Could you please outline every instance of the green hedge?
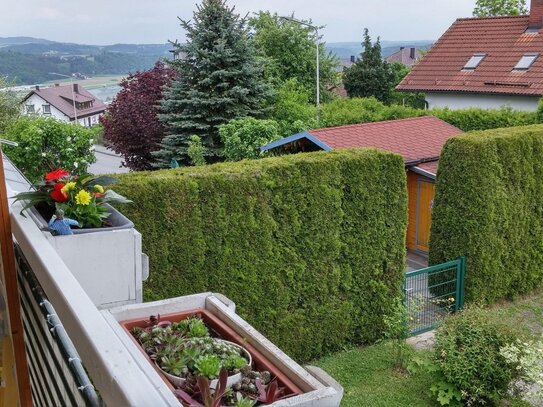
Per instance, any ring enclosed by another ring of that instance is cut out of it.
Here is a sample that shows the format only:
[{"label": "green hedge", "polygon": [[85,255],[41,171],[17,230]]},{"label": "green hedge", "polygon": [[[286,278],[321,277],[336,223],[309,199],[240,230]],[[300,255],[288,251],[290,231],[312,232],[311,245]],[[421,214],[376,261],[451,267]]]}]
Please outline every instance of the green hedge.
[{"label": "green hedge", "polygon": [[370,149],[337,152],[304,154],[202,167],[123,175],[115,190],[136,202],[122,208],[143,235],[144,250],[150,256],[151,272],[145,287],[145,300],[155,300],[207,291],[221,292],[236,302],[239,313],[288,353],[300,361],[307,361],[348,345],[374,341],[382,336],[384,316],[400,293],[405,263],[405,238],[407,218],[406,180],[402,157],[388,153]]},{"label": "green hedge", "polygon": [[461,256],[467,256],[466,293],[468,300],[491,302],[528,292],[543,285],[543,124],[523,127],[479,132],[451,139],[444,147],[437,176],[436,194],[430,242],[430,260],[433,265]]}]

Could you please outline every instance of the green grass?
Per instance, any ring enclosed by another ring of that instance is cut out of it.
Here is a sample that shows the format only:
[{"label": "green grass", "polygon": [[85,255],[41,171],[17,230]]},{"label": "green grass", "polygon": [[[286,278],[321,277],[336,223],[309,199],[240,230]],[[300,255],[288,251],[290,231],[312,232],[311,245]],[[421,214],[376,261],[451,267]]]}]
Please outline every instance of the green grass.
[{"label": "green grass", "polygon": [[333,355],[317,361],[316,365],[322,368],[339,382],[343,386],[345,391],[342,406],[347,407],[433,407],[437,406],[427,393],[433,379],[426,372],[414,375],[398,373],[393,371],[394,359],[394,352],[390,343],[385,342],[369,347],[356,349]]},{"label": "green grass", "polygon": [[[394,352],[390,343],[385,342],[369,347],[355,349],[329,356],[313,363],[325,370],[343,386],[345,391],[342,406],[347,407],[438,407],[437,403],[433,401],[429,394],[432,378],[428,373],[420,373],[415,375],[399,374],[393,370]],[[519,298],[514,301],[500,303],[492,307],[496,314],[496,318],[505,318],[512,324],[519,327],[519,332],[528,331],[537,336],[543,335],[543,289],[528,296]],[[510,400],[506,405],[512,407],[525,407],[530,405],[520,400]]]},{"label": "green grass", "polygon": [[496,312],[499,317],[508,319],[512,325],[526,328],[534,335],[540,337],[543,333],[543,290],[540,290],[527,296],[521,297],[509,302],[502,302],[492,307]]}]

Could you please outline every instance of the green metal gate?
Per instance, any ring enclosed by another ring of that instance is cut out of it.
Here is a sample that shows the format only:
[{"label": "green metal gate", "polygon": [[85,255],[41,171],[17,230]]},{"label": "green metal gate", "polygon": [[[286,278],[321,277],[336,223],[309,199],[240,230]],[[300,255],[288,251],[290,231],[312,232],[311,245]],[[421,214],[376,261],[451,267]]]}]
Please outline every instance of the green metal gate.
[{"label": "green metal gate", "polygon": [[448,315],[458,311],[463,307],[464,301],[465,257],[450,262],[415,271],[406,273],[403,289],[411,336],[435,329],[439,322]]}]

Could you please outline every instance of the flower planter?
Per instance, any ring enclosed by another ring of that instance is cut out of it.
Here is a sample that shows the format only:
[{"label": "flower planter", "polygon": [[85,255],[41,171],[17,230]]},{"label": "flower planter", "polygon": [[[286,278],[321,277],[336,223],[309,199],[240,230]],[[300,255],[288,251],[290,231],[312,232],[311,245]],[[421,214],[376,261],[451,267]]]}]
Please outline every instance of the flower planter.
[{"label": "flower planter", "polygon": [[219,294],[206,293],[150,303],[129,305],[102,311],[103,315],[123,342],[139,366],[159,389],[174,391],[174,386],[153,362],[130,332],[135,327],[144,327],[150,315],[160,315],[161,319],[177,322],[197,314],[217,336],[242,346],[251,354],[255,370],[262,371],[266,370],[275,378],[287,397],[272,404],[274,406],[295,406],[328,407],[339,406],[344,391],[336,382],[320,369],[312,367],[303,368],[282,352],[235,313],[235,305],[229,300]]},{"label": "flower planter", "polygon": [[27,211],[40,229],[97,307],[106,308],[127,304],[140,303],[142,299],[142,283],[147,274],[145,256],[142,252],[142,238],[140,233],[134,229],[133,223],[114,208],[105,204],[111,213],[110,218],[112,226],[103,228],[87,229],[73,229],[74,234],[67,236],[55,236],[50,232],[46,221],[35,208]]},{"label": "flower planter", "polygon": [[[134,227],[133,221],[131,221],[109,204],[103,204],[110,214],[108,220],[112,226],[101,228],[73,228],[72,231],[75,234],[97,233],[105,230],[109,231],[118,230],[130,229]],[[42,231],[50,231],[48,224],[48,220],[44,219],[35,207],[33,207],[28,212],[31,217]]]}]

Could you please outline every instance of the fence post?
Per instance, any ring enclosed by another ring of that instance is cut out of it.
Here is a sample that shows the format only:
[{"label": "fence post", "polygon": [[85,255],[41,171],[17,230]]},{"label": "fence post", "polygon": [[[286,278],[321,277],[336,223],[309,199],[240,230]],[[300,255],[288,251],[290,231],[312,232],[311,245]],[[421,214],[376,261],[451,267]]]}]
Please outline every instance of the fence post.
[{"label": "fence post", "polygon": [[461,257],[460,260],[460,268],[459,277],[460,289],[458,294],[459,298],[458,302],[459,308],[459,310],[463,308],[464,304],[465,284],[466,259],[465,257]]}]

